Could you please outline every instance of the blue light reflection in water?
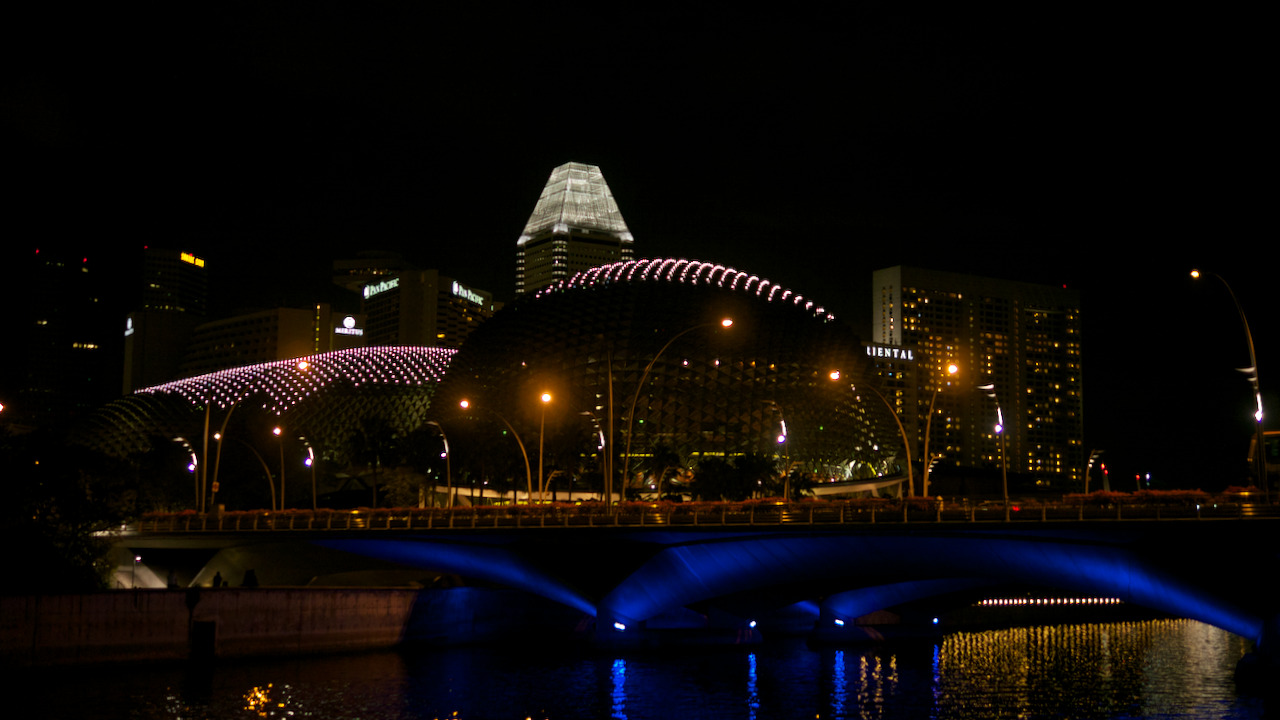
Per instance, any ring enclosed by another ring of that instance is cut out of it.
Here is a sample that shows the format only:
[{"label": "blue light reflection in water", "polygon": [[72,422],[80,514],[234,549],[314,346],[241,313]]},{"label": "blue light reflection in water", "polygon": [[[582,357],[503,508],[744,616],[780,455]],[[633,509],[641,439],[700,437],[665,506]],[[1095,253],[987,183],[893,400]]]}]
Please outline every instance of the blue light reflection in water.
[{"label": "blue light reflection in water", "polygon": [[613,661],[611,677],[612,677],[612,718],[619,720],[627,720],[625,683],[626,677],[626,660],[619,658]]},{"label": "blue light reflection in water", "polygon": [[1068,717],[1089,720],[1124,718],[1261,718],[1261,701],[1237,695],[1231,672],[1249,643],[1193,620],[1156,621],[1068,625],[945,634],[939,639],[856,647],[811,649],[800,639],[771,640],[755,646],[610,653],[558,644],[428,649],[307,658],[221,662],[210,665],[103,666],[75,672],[75,692],[68,692],[66,668],[11,673],[12,684],[41,705],[31,716],[171,720],[195,718],[325,718],[331,720],[533,719],[537,720],[689,718],[712,720],[933,718],[944,720],[983,718]]},{"label": "blue light reflection in water", "polygon": [[832,712],[837,717],[844,717],[847,700],[847,685],[844,656],[844,650],[835,650],[832,671]]}]

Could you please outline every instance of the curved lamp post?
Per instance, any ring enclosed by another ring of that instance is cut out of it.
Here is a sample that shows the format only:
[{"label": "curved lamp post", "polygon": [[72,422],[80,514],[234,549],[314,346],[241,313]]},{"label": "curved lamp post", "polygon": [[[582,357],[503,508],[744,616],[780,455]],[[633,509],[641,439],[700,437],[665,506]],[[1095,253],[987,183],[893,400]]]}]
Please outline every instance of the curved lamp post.
[{"label": "curved lamp post", "polygon": [[[929,453],[929,446],[932,417],[936,400],[941,388],[941,385],[935,389],[931,399],[925,425],[922,456],[924,465],[922,472],[922,496],[929,497],[929,476],[932,463]],[[946,371],[948,376],[955,376],[958,372],[958,366],[953,363],[948,365]]]},{"label": "curved lamp post", "polygon": [[625,492],[629,471],[630,453],[634,421],[634,415],[639,396],[643,390],[648,375],[659,358],[677,339],[693,331],[708,327],[719,326],[727,329],[733,325],[733,320],[727,317],[717,322],[699,324],[688,328],[671,337],[654,356],[646,366],[642,374],[630,405],[627,420],[627,440],[624,455],[622,483],[619,494],[619,502],[625,500]]},{"label": "curved lamp post", "polygon": [[[1237,310],[1244,329],[1250,358],[1250,367],[1238,369],[1248,376],[1254,391],[1257,409],[1254,414],[1255,422],[1255,433],[1256,459],[1258,479],[1264,493],[1264,500],[1269,504],[1269,497],[1263,424],[1263,409],[1259,383],[1258,370],[1252,335],[1245,313],[1230,285],[1218,273],[1206,273],[1218,279],[1227,290]],[[1201,271],[1194,269],[1190,273],[1192,278],[1199,279],[1202,275]]]},{"label": "curved lamp post", "polygon": [[[487,410],[504,423],[511,432],[517,443],[522,453],[526,469],[527,483],[527,502],[531,504],[533,495],[531,466],[525,446],[515,429],[507,419],[497,412],[492,410]],[[469,400],[463,399],[460,403],[460,407],[465,410],[471,407]]]},{"label": "curved lamp post", "polygon": [[[914,485],[909,438],[900,419],[887,399],[881,392],[869,384],[864,386],[879,398],[895,421],[898,428],[904,444],[904,454],[903,459],[906,465],[907,473],[908,497],[914,497]],[[833,381],[841,380],[841,374],[839,370],[834,370],[829,373],[829,378]],[[851,391],[856,394],[858,390],[852,382],[849,386]]]},{"label": "curved lamp post", "polygon": [[444,457],[446,461],[447,502],[446,507],[451,510],[453,506],[453,497],[450,462],[450,450],[448,440],[442,426],[437,421],[426,421],[425,424],[433,426],[440,432],[442,438],[444,449]]},{"label": "curved lamp post", "polygon": [[1007,481],[1007,467],[1006,446],[1003,417],[993,383],[988,385],[979,386],[978,389],[986,391],[988,396],[996,401],[997,417],[997,423],[994,427],[994,432],[1000,436],[1002,486],[1005,520],[1008,521],[1010,517],[1008,488]]}]

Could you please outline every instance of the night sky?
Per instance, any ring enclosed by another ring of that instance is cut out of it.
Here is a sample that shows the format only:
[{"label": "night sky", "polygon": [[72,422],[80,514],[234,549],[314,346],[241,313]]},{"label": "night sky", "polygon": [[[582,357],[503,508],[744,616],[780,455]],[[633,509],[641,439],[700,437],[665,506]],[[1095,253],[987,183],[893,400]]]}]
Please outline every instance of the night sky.
[{"label": "night sky", "polygon": [[1222,284],[1193,284],[1186,272],[1193,266],[1216,270],[1231,283],[1253,327],[1266,401],[1280,413],[1273,266],[1274,231],[1261,223],[1266,170],[1274,153],[1266,135],[1263,18],[1235,15],[1066,14],[1065,9],[963,11],[870,2],[833,14],[763,14],[702,10],[625,12],[546,5],[514,14],[494,7],[446,11],[418,2],[216,3],[15,19],[0,24],[8,60],[0,98],[0,149],[7,253],[60,243],[112,266],[147,244],[195,250],[207,256],[223,305],[297,303],[325,284],[332,259],[363,249],[388,249],[510,300],[517,238],[552,167],[570,160],[600,164],[643,257],[675,256],[714,261],[764,276],[812,297],[869,335],[872,270],[904,264],[1079,288],[1085,300],[1086,444],[1106,449],[1114,480],[1150,470],[1158,484],[1221,487],[1226,465],[1235,472],[1251,433],[1249,388],[1235,368],[1248,365],[1243,330]]}]

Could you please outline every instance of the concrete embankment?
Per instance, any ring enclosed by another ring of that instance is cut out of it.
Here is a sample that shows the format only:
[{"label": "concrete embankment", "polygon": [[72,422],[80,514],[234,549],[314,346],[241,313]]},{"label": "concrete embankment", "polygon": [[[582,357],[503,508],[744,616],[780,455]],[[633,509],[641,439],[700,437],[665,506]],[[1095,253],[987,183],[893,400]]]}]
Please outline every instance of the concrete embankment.
[{"label": "concrete embankment", "polygon": [[555,603],[508,589],[464,587],[427,589],[403,588],[270,588],[205,588],[109,591],[104,593],[0,597],[0,665],[23,666],[136,661],[158,661],[320,653],[386,649],[408,643],[447,645],[507,639],[531,633],[550,632],[558,636],[589,633],[590,617]]},{"label": "concrete embankment", "polygon": [[191,589],[183,590],[136,590],[74,595],[0,597],[0,662],[9,665],[38,665],[294,654],[389,648],[404,640],[419,592],[414,589]]}]

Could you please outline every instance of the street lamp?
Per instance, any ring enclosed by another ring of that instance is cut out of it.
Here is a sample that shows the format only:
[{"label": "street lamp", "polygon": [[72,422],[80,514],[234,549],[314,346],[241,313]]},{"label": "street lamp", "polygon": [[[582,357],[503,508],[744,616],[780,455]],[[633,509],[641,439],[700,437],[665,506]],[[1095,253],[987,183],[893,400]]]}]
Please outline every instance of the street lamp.
[{"label": "street lamp", "polygon": [[447,502],[446,507],[450,509],[453,507],[453,498],[451,474],[450,459],[450,450],[448,440],[442,426],[437,421],[426,421],[425,424],[433,426],[440,432],[444,447],[443,457],[446,461]]},{"label": "street lamp", "polygon": [[[527,484],[527,502],[532,502],[532,475],[531,468],[527,452],[524,444],[515,429],[507,419],[497,412],[493,410],[487,410],[504,423],[511,432],[521,450],[526,468]],[[471,408],[471,403],[466,399],[460,400],[460,407],[465,410]]]},{"label": "street lamp", "polygon": [[677,339],[695,330],[718,325],[726,329],[732,327],[734,321],[727,317],[717,322],[705,323],[692,326],[674,335],[663,345],[646,366],[641,376],[628,413],[627,422],[627,441],[624,456],[622,483],[619,495],[620,502],[625,500],[625,493],[629,471],[630,453],[636,406],[648,375],[659,358]]},{"label": "street lamp", "polygon": [[[879,398],[888,410],[891,417],[895,420],[904,444],[904,454],[903,459],[906,465],[907,473],[908,497],[914,497],[914,488],[913,473],[911,463],[911,452],[909,438],[900,419],[887,399],[878,389],[868,383],[864,388],[869,390]],[[834,370],[829,373],[829,378],[833,381],[841,380],[841,371]],[[856,394],[858,390],[852,382],[849,386],[851,391]]]},{"label": "street lamp", "polygon": [[[1237,369],[1248,376],[1254,391],[1257,409],[1254,414],[1255,422],[1255,437],[1257,474],[1259,483],[1263,490],[1265,502],[1269,503],[1269,491],[1267,475],[1263,422],[1263,409],[1259,383],[1258,370],[1252,335],[1245,313],[1230,285],[1219,274],[1210,272],[1209,274],[1218,279],[1227,290],[1237,310],[1244,329],[1249,353],[1250,367]],[[1199,279],[1202,274],[1199,270],[1193,269],[1190,274],[1193,279]]]},{"label": "street lamp", "polygon": [[311,470],[311,479],[313,502],[313,511],[318,510],[317,495],[316,472],[316,463],[313,446],[307,441],[307,456],[303,464]]},{"label": "street lamp", "polygon": [[540,395],[541,407],[539,443],[539,502],[545,501],[545,490],[543,460],[543,453],[545,430],[545,415],[546,407],[552,399],[551,393],[545,391]]},{"label": "street lamp", "polygon": [[285,470],[283,429],[279,426],[275,426],[271,432],[279,439],[280,473],[280,493],[279,510],[283,510],[285,502]]},{"label": "street lamp", "polygon": [[994,432],[1000,436],[1002,485],[1005,520],[1008,521],[1010,517],[1007,478],[1006,442],[1005,438],[1003,417],[995,390],[995,384],[984,385],[977,388],[986,391],[989,397],[996,401],[997,417],[997,423],[994,427]]},{"label": "street lamp", "polygon": [[[929,497],[929,475],[932,463],[929,454],[929,447],[931,424],[935,403],[942,386],[939,384],[933,393],[930,403],[925,426],[922,457],[924,465],[922,473],[922,496]],[[957,374],[959,369],[956,364],[952,363],[947,366],[946,372],[949,377]]]}]

